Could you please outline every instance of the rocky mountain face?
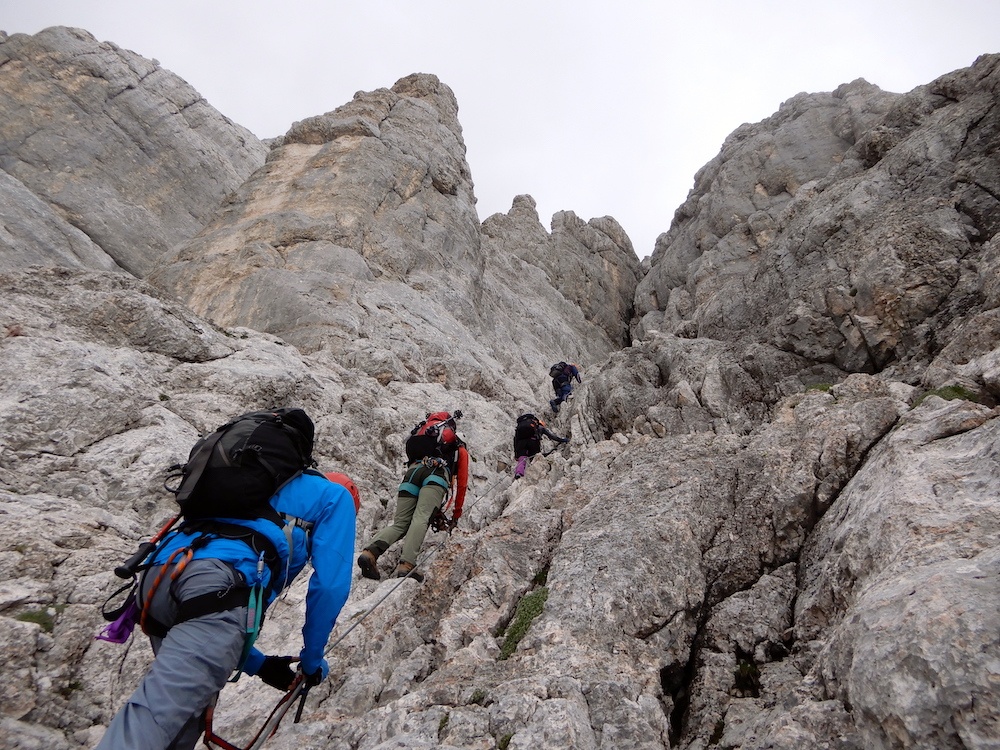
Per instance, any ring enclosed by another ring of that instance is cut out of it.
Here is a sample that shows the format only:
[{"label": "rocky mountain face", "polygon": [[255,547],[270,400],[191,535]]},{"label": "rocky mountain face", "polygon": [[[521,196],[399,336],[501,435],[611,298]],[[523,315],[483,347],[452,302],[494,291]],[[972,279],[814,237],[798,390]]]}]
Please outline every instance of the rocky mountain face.
[{"label": "rocky mountain face", "polygon": [[110,43],[98,43],[89,33],[77,29],[51,28],[34,35],[0,36],[0,109],[4,113],[0,133],[0,215],[3,225],[0,240],[5,269],[41,263],[105,270],[121,269],[139,276],[147,274],[171,245],[198,232],[214,214],[221,199],[239,187],[263,162],[267,149],[255,136],[215,111],[191,86],[156,63]]},{"label": "rocky mountain face", "polygon": [[[529,196],[515,197],[510,212],[479,220],[454,94],[433,75],[414,75],[294,126],[269,148],[210,108],[190,87],[152,62],[74,29],[50,29],[32,37],[0,35],[0,151],[2,162],[0,445],[0,745],[51,749],[92,747],[152,659],[144,637],[119,646],[93,640],[117,564],[172,514],[163,469],[185,458],[196,437],[242,412],[274,405],[301,405],[316,419],[319,467],[347,471],[362,489],[358,547],[391,518],[408,429],[429,410],[462,408],[461,430],[474,457],[466,514],[455,532],[430,534],[423,548],[424,583],[359,578],[330,641],[331,678],[311,692],[300,724],[285,721],[268,748],[397,748],[988,748],[1000,745],[1000,646],[995,627],[1000,598],[1000,149],[1000,56],[992,55],[903,96],[857,81],[828,94],[799,94],[768,120],[738,129],[704,170],[644,267],[617,222],[560,212],[546,231]],[[580,363],[585,381],[550,427],[573,439],[511,481],[510,438],[520,411],[546,412],[548,364],[559,358]],[[245,676],[222,693],[215,729],[234,742],[250,737],[279,694]],[[268,653],[298,653],[306,584],[301,579],[271,609],[260,644]]]}]

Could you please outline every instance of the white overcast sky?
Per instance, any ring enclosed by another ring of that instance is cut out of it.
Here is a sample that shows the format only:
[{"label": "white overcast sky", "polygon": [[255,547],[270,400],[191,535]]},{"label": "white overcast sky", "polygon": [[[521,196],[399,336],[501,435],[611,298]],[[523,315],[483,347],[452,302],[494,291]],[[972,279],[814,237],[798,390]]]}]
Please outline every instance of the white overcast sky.
[{"label": "white overcast sky", "polygon": [[888,91],[904,92],[971,63],[982,53],[1000,52],[1000,0],[843,0],[820,3],[809,0],[591,0],[285,0],[276,3],[253,0],[0,0],[0,30],[32,34],[52,25],[74,26],[151,59],[185,79],[222,113],[263,138],[283,134],[294,121],[326,112],[350,100],[356,91],[388,87],[411,72],[434,73],[455,91],[481,218],[509,210],[514,195],[532,194],[546,229],[554,212],[569,209],[585,219],[608,215],[620,221],[640,257],[647,256],[692,186],[695,172],[717,154],[725,137],[742,123],[763,120],[795,93],[829,91],[860,76]]}]

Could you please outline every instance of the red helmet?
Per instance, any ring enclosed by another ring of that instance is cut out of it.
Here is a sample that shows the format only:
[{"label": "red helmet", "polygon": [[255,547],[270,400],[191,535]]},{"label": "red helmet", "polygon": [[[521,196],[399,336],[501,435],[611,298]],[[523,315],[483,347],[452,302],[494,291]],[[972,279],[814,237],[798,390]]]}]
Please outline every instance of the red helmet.
[{"label": "red helmet", "polygon": [[328,472],[325,475],[328,480],[341,485],[347,489],[352,495],[356,512],[359,512],[361,503],[360,498],[360,494],[354,482],[345,474],[336,472]]}]

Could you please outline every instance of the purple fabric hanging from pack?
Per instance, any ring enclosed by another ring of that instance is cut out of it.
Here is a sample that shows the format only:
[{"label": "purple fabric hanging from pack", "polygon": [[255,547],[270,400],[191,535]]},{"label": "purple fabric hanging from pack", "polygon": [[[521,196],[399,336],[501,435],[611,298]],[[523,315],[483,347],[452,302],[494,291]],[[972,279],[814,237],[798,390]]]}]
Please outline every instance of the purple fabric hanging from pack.
[{"label": "purple fabric hanging from pack", "polygon": [[120,615],[101,630],[95,639],[120,644],[126,642],[131,635],[140,618],[141,611],[134,597],[130,597],[129,601]]}]

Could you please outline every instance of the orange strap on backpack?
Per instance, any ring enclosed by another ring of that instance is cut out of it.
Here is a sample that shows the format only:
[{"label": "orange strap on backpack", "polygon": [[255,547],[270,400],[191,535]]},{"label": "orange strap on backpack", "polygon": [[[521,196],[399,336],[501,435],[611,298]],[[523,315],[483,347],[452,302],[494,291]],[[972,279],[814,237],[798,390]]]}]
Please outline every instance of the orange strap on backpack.
[{"label": "orange strap on backpack", "polygon": [[147,628],[147,621],[153,598],[168,570],[178,556],[183,553],[183,558],[171,573],[170,577],[171,581],[175,581],[193,557],[193,548],[185,547],[174,551],[160,569],[144,601],[140,619],[140,627],[145,634],[150,634]]}]

